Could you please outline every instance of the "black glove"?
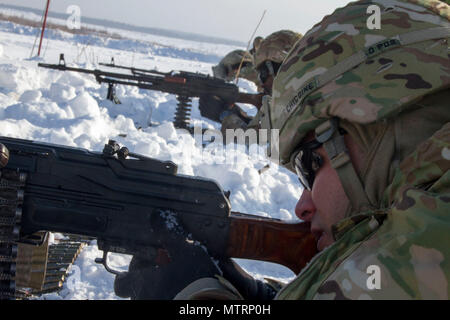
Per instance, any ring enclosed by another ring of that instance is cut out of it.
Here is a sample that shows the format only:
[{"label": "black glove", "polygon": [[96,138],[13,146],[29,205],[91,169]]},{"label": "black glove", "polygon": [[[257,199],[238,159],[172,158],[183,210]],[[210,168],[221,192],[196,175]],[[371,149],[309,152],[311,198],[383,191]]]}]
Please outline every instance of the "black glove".
[{"label": "black glove", "polygon": [[225,111],[229,109],[229,105],[223,100],[220,97],[211,95],[205,95],[199,98],[199,108],[201,116],[220,123],[220,115]]},{"label": "black glove", "polygon": [[249,116],[240,107],[235,104],[227,104],[224,100],[217,96],[206,95],[199,98],[199,108],[201,116],[205,117],[216,122],[222,123],[223,119],[227,116],[231,114],[237,114],[247,125],[253,118]]},{"label": "black glove", "polygon": [[[179,227],[170,229],[166,219],[157,215],[153,223],[153,229],[158,231],[157,237],[161,239],[161,247],[156,259],[150,260],[141,256],[134,256],[129,267],[129,271],[116,276],[114,287],[115,292],[119,297],[143,300],[156,299],[173,299],[175,295],[192,282],[200,278],[207,277],[213,277],[221,272],[209,255],[204,247],[195,242],[187,241],[185,232]],[[174,219],[170,221],[174,224]]]}]

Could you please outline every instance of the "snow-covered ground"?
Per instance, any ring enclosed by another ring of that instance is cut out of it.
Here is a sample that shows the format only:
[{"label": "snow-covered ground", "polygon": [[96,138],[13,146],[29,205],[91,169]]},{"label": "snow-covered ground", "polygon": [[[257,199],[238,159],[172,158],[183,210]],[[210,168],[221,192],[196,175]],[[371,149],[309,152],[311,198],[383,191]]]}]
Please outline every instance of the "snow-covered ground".
[{"label": "snow-covered ground", "polygon": [[[38,68],[37,62],[58,63],[60,52],[65,54],[67,64],[82,67],[98,67],[97,62],[109,62],[113,56],[116,64],[120,64],[163,71],[182,70],[211,74],[211,66],[219,61],[222,56],[235,48],[231,46],[201,43],[122,32],[128,39],[116,40],[106,39],[95,36],[78,36],[58,31],[50,31],[44,44],[44,59],[29,58],[38,29],[1,21],[0,26],[0,135],[53,143],[101,151],[108,140],[113,139],[126,146],[133,152],[163,160],[170,160],[178,164],[179,173],[215,179],[226,190],[231,190],[231,210],[296,221],[293,211],[301,190],[295,175],[282,168],[273,168],[261,174],[257,171],[269,162],[261,157],[251,157],[242,150],[230,151],[235,153],[237,162],[230,164],[224,164],[216,158],[217,148],[204,148],[191,136],[173,128],[172,122],[177,102],[174,96],[159,92],[140,90],[136,88],[119,86],[116,91],[122,104],[116,106],[106,99],[107,87],[99,85],[91,75],[56,71]],[[113,288],[114,277],[93,261],[102,255],[93,241],[81,254],[75,264],[81,272],[71,277],[78,277],[77,286],[67,286],[73,281],[70,276],[61,293],[43,295],[40,299],[116,299]],[[247,271],[259,278],[268,276],[288,281],[294,274],[286,268],[275,264],[245,260],[237,260]],[[198,102],[194,99],[192,115],[194,124],[218,129],[219,125],[201,117],[198,108]],[[112,265],[126,271],[130,257],[113,255],[110,259]],[[241,79],[239,84],[244,92],[255,92],[255,85]],[[254,108],[245,105],[245,110],[252,114],[256,113]]]}]

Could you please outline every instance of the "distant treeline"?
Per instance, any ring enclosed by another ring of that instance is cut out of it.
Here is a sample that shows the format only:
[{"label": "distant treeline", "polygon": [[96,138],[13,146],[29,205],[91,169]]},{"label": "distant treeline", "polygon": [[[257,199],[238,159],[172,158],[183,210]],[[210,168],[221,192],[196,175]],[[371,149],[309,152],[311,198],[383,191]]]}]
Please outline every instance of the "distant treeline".
[{"label": "distant treeline", "polygon": [[[233,40],[190,33],[172,30],[156,28],[144,27],[136,26],[124,23],[106,20],[86,17],[82,16],[82,23],[85,23],[105,27],[131,31],[151,34],[166,37],[202,42],[231,45],[235,46],[244,47],[247,45],[242,42]],[[43,10],[19,6],[4,4],[0,4],[0,9],[5,8],[14,10],[30,12],[40,16],[43,14]],[[48,17],[60,19],[67,19],[69,14],[66,14],[49,11]]]}]

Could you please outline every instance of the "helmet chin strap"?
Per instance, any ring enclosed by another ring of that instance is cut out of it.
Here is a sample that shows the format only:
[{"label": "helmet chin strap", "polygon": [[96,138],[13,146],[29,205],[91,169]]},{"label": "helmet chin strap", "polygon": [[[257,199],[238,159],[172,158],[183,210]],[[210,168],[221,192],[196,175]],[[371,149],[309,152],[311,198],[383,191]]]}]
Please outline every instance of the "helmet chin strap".
[{"label": "helmet chin strap", "polygon": [[344,190],[350,202],[350,206],[347,210],[346,217],[348,217],[352,211],[360,212],[369,210],[372,206],[368,198],[361,181],[357,174],[349,155],[348,150],[345,144],[344,137],[339,131],[338,123],[340,119],[336,118],[332,118],[316,128],[315,132],[317,141],[322,143],[329,157],[332,167],[336,170]]}]

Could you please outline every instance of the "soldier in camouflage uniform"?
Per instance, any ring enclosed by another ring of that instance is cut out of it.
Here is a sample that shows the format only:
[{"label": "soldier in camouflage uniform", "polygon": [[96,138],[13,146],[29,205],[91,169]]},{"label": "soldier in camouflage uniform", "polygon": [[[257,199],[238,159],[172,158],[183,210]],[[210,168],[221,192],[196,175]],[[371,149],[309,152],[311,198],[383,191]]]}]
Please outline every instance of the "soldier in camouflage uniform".
[{"label": "soldier in camouflage uniform", "polygon": [[[253,66],[253,56],[249,52],[242,50],[234,50],[226,55],[220,62],[218,65],[212,67],[214,77],[220,78],[227,81],[234,81],[236,77],[243,78],[255,83],[259,92],[260,86],[257,74]],[[220,97],[208,95],[206,95],[199,98],[199,109],[202,116],[207,118],[216,122],[222,122],[223,119],[222,112],[232,112],[242,122],[248,123],[251,119],[244,111],[235,104],[227,105]]]},{"label": "soldier in camouflage uniform", "polygon": [[[283,165],[296,172],[305,189],[295,209],[299,218],[311,222],[311,231],[316,237],[319,252],[294,280],[277,292],[276,299],[450,299],[450,175],[450,66],[449,51],[450,29],[450,4],[437,0],[364,0],[351,3],[339,9],[316,25],[293,47],[274,80],[272,101],[263,105],[261,123],[263,129],[278,129],[280,160]],[[222,266],[223,277],[198,279],[176,295],[180,299],[241,299],[270,298],[267,288],[256,281],[252,282],[244,273]],[[381,30],[367,28],[367,8],[374,4],[380,7]]]},{"label": "soldier in camouflage uniform", "polygon": [[[320,252],[297,278],[277,294],[279,299],[449,299],[450,261],[450,181],[448,176],[450,141],[450,64],[448,46],[450,38],[449,5],[435,0],[420,0],[398,1],[378,0],[356,2],[337,10],[308,32],[287,57],[274,84],[272,104],[268,107],[270,114],[270,127],[280,129],[280,155],[282,163],[296,170],[305,189],[295,211],[298,217],[311,222],[311,230],[316,236]],[[381,10],[381,30],[368,30],[367,25],[367,6],[377,4]]]},{"label": "soldier in camouflage uniform", "polygon": [[[450,122],[450,66],[449,51],[450,29],[450,5],[439,0],[375,0],[353,2],[339,9],[316,25],[297,43],[284,62],[274,82],[272,103],[263,105],[264,129],[279,129],[281,163],[297,173],[305,189],[295,209],[299,218],[311,222],[311,231],[316,237],[319,252],[294,280],[277,293],[276,299],[449,299],[450,293]],[[374,4],[381,8],[381,30],[367,29],[367,7]],[[195,297],[199,292],[207,292],[208,288],[199,289],[194,283],[178,295],[183,298]],[[230,282],[216,281],[230,292],[241,286],[241,278],[227,277]]]},{"label": "soldier in camouflage uniform", "polygon": [[281,30],[273,33],[261,41],[254,55],[254,66],[258,74],[259,79],[263,86],[265,95],[271,95],[272,91],[272,86],[273,80],[285,58],[296,42],[302,38],[301,34],[288,30]]},{"label": "soldier in camouflage uniform", "polygon": [[[254,67],[257,72],[259,80],[262,86],[265,95],[271,95],[272,82],[281,64],[289,51],[298,40],[301,39],[301,34],[288,30],[282,30],[273,33],[264,39],[254,42],[255,51],[254,56]],[[226,136],[226,129],[243,129],[252,128],[257,129],[259,117],[258,114],[250,123],[235,113],[230,111],[226,112],[222,115],[222,126],[221,130],[224,137]]]},{"label": "soldier in camouflage uniform", "polygon": [[[321,252],[299,276],[278,294],[278,298],[289,299],[444,298],[448,298],[450,222],[443,214],[449,211],[447,171],[450,165],[447,151],[450,141],[448,100],[449,96],[450,72],[447,41],[449,37],[448,6],[438,1],[360,1],[338,10],[317,25],[298,43],[284,63],[274,85],[274,98],[269,109],[271,127],[280,129],[280,157],[285,165],[296,169],[306,189],[296,208],[298,216],[312,223],[312,232],[316,235]],[[382,11],[381,30],[369,30],[366,26],[366,10],[369,4],[377,4]],[[368,270],[372,265],[379,269],[380,289],[370,289]]]}]

